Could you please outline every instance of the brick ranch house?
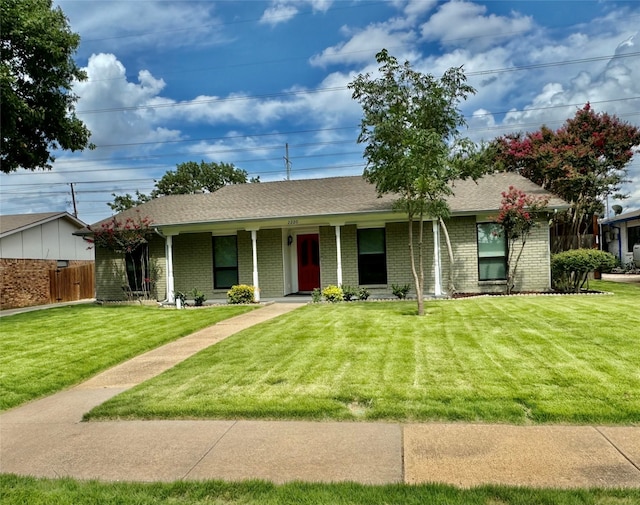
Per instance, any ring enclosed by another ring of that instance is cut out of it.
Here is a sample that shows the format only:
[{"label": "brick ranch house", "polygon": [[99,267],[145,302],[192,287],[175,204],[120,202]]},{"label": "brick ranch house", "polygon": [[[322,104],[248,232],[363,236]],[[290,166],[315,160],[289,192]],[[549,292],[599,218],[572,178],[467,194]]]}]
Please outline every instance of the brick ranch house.
[{"label": "brick ranch house", "polygon": [[[366,287],[373,296],[390,296],[393,284],[413,286],[408,249],[407,215],[393,210],[394,196],[377,197],[374,187],[359,176],[345,177],[269,182],[226,186],[214,193],[163,196],[90,226],[94,231],[113,219],[123,222],[128,218],[150,218],[155,232],[147,243],[131,254],[117,254],[107,249],[96,248],[96,298],[104,300],[120,300],[125,289],[136,289],[131,280],[153,276],[152,297],[160,301],[174,302],[176,292],[188,292],[195,288],[203,292],[208,300],[224,299],[231,285],[248,284],[258,287],[258,296],[266,299],[307,292],[332,284]],[[501,173],[483,177],[478,181],[459,181],[454,185],[455,196],[449,200],[452,214],[447,223],[456,261],[455,285],[458,292],[492,292],[504,290],[506,247],[504,240],[492,233],[497,225],[491,221],[500,207],[503,192],[513,185],[529,194],[549,196],[549,211],[566,208],[567,204],[516,173]],[[550,289],[550,263],[549,230],[546,221],[532,232],[520,264],[516,290],[543,291]],[[425,222],[425,294],[443,295],[449,261],[445,244],[437,223]],[[153,273],[136,258],[148,253]],[[127,280],[115,272],[129,271]],[[131,271],[146,269],[132,276]]]}]

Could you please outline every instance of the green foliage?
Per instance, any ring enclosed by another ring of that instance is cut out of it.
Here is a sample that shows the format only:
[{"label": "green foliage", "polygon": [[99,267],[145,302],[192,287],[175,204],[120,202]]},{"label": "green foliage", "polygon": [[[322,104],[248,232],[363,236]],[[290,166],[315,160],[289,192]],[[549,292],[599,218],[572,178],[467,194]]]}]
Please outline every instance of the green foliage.
[{"label": "green foliage", "polygon": [[327,302],[335,303],[343,301],[344,297],[343,290],[339,287],[334,285],[330,285],[322,290],[322,294],[324,298]]},{"label": "green foliage", "polygon": [[73,81],[86,81],[86,75],[75,63],[74,56],[81,38],[70,30],[68,21],[60,7],[52,8],[52,0],[3,0],[0,4],[1,33],[0,48],[0,89],[2,145],[0,156],[1,171],[7,173],[21,169],[50,169],[55,158],[51,153],[52,149],[80,150],[91,146],[89,142],[90,132],[75,113],[76,96],[71,92]]},{"label": "green foliage", "polygon": [[181,306],[184,307],[186,306],[187,298],[187,294],[183,292],[179,291],[175,293],[175,296],[176,300],[180,300]]},{"label": "green foliage", "polygon": [[370,297],[370,293],[368,289],[364,287],[361,287],[358,291],[358,296],[359,300],[365,301]]},{"label": "green foliage", "polygon": [[450,68],[439,78],[413,70],[408,60],[402,65],[384,49],[376,55],[380,77],[374,78],[369,74],[360,74],[348,87],[353,90],[352,97],[362,105],[363,115],[358,142],[366,144],[364,155],[367,161],[363,176],[375,186],[378,194],[392,193],[399,196],[395,207],[408,215],[409,251],[420,316],[424,313],[423,301],[424,281],[423,250],[420,246],[415,256],[413,242],[413,221],[419,221],[418,243],[422,245],[424,215],[442,219],[450,215],[446,198],[453,193],[451,183],[455,179],[481,176],[479,163],[464,163],[473,148],[473,142],[460,138],[458,129],[466,123],[457,106],[476,90],[466,83],[466,77],[461,67]]},{"label": "green foliage", "polygon": [[227,297],[228,303],[233,304],[246,304],[255,303],[255,287],[253,286],[241,284],[242,285],[234,285],[227,293]]},{"label": "green foliage", "polygon": [[507,268],[507,283],[506,288],[507,294],[511,294],[515,284],[517,269],[521,256],[531,231],[539,224],[537,220],[540,214],[546,207],[549,201],[545,198],[532,196],[510,185],[508,192],[502,192],[502,200],[499,214],[496,219],[497,224],[502,225],[508,245]]},{"label": "green foliage", "polygon": [[401,285],[392,284],[392,293],[399,299],[406,299],[408,294],[410,290],[410,286],[409,284]]},{"label": "green foliage", "polygon": [[354,287],[349,285],[342,285],[343,297],[344,301],[351,301],[357,298],[359,293],[358,287]]},{"label": "green foliage", "polygon": [[128,217],[119,220],[114,217],[108,221],[102,223],[99,229],[91,229],[93,236],[90,241],[97,247],[113,251],[119,253],[130,253],[143,244],[147,243],[149,237],[153,232],[151,225],[153,221],[148,217],[141,217],[138,212],[134,217]]},{"label": "green foliage", "polygon": [[114,198],[113,202],[108,202],[107,205],[115,212],[119,213],[129,209],[147,202],[151,199],[151,197],[140,192],[141,191],[136,190],[135,197],[128,193],[124,195],[116,195],[115,193],[111,193]]},{"label": "green foliage", "polygon": [[212,193],[226,185],[247,183],[247,172],[237,168],[232,164],[222,162],[220,163],[202,161],[198,163],[190,161],[176,165],[176,170],[166,172],[160,180],[156,181],[155,188],[151,194],[151,199],[164,195],[181,194]]},{"label": "green foliage", "polygon": [[489,150],[494,165],[506,170],[517,172],[572,204],[569,212],[558,217],[570,224],[572,235],[579,238],[581,234],[590,233],[591,217],[603,211],[603,203],[610,194],[623,199],[626,195],[619,193],[628,173],[628,166],[634,154],[634,146],[640,145],[640,129],[606,113],[595,113],[588,102],[582,109],[578,110],[573,118],[567,119],[564,125],[555,131],[543,125],[538,132],[510,134],[493,141]]},{"label": "green foliage", "polygon": [[551,260],[552,281],[555,289],[564,292],[579,292],[586,282],[588,278],[589,273],[594,271],[607,272],[616,267],[618,262],[615,256],[607,252],[594,249],[577,249],[562,252],[552,255]]},{"label": "green foliage", "polygon": [[199,291],[196,287],[190,293],[194,300],[194,305],[197,306],[203,306],[203,305],[206,300],[206,296],[203,292]]},{"label": "green foliage", "polygon": [[313,303],[319,303],[322,299],[322,293],[320,289],[318,288],[314,288],[311,294]]}]

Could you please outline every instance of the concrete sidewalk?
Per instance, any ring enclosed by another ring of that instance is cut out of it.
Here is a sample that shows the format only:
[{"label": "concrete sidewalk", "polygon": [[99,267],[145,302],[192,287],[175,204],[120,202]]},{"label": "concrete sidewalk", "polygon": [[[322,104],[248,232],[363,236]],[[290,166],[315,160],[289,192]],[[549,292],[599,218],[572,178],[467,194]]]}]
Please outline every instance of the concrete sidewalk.
[{"label": "concrete sidewalk", "polygon": [[230,319],[145,354],[105,372],[76,387],[12,410],[0,415],[0,472],[49,477],[68,476],[83,479],[150,481],[222,479],[230,480],[265,479],[279,483],[297,480],[330,482],[354,481],[368,484],[442,482],[467,487],[486,483],[554,487],[640,487],[640,427],[550,426],[521,426],[453,423],[403,424],[395,423],[264,421],[137,421],[81,422],[83,413],[130,387],[158,374],[202,349],[242,329],[293,310],[301,305],[293,303],[274,303],[244,315]]}]

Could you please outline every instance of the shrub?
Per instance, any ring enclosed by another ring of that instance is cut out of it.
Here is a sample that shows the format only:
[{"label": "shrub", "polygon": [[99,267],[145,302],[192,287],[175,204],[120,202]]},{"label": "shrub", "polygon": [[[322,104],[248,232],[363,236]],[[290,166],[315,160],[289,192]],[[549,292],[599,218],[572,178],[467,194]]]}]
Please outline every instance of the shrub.
[{"label": "shrub", "polygon": [[187,295],[186,293],[178,291],[178,292],[175,293],[175,296],[176,300],[180,300],[181,304],[182,307],[186,307]]},{"label": "shrub", "polygon": [[614,268],[617,264],[617,259],[610,253],[594,249],[577,249],[566,251],[552,255],[551,262],[552,277],[554,288],[559,291],[568,291],[579,292],[582,287],[587,281],[589,273],[596,270],[603,272],[607,272]]},{"label": "shrub", "polygon": [[368,289],[363,287],[359,289],[358,293],[358,297],[359,299],[364,301],[368,299],[370,295],[370,293]]},{"label": "shrub", "polygon": [[255,303],[255,287],[247,285],[234,285],[227,293],[227,299],[229,304],[246,304]]},{"label": "shrub", "polygon": [[205,299],[206,301],[206,296],[203,292],[199,291],[196,287],[191,292],[192,298],[193,296],[195,306],[203,306]]},{"label": "shrub", "polygon": [[320,289],[318,288],[314,288],[311,294],[313,303],[319,303],[322,299],[322,294]]},{"label": "shrub", "polygon": [[392,284],[392,291],[395,296],[399,299],[406,299],[408,293],[410,289],[410,285],[406,284],[402,286],[394,284]]},{"label": "shrub", "polygon": [[322,294],[325,300],[332,303],[336,303],[342,301],[344,297],[342,289],[339,287],[334,285],[330,285],[322,290]]},{"label": "shrub", "polygon": [[358,289],[354,287],[347,285],[343,285],[342,287],[343,295],[343,299],[348,302],[358,297]]}]

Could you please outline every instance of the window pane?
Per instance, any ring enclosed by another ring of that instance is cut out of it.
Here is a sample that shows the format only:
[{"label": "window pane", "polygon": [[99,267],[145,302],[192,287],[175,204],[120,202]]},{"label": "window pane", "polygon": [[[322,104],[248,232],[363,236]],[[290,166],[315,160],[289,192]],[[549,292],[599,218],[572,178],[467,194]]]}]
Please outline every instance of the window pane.
[{"label": "window pane", "polygon": [[238,273],[237,269],[226,269],[222,270],[216,270],[215,275],[215,289],[221,289],[230,288],[233,286],[238,284]]},{"label": "window pane", "polygon": [[483,258],[479,260],[479,280],[501,280],[506,278],[506,266],[504,257],[499,257],[497,258]]},{"label": "window pane", "polygon": [[214,263],[215,267],[237,267],[237,245],[236,236],[221,236],[219,237],[213,237],[214,247]]},{"label": "window pane", "polygon": [[387,278],[385,236],[385,232],[384,228],[379,228],[375,229],[364,229],[358,230],[358,260],[359,284],[363,285],[380,284],[387,284]]},{"label": "window pane", "polygon": [[484,223],[478,225],[478,251],[479,257],[484,257],[505,256],[505,237],[501,226],[495,223]]},{"label": "window pane", "polygon": [[506,256],[507,252],[506,241],[502,226],[496,223],[479,223],[477,227],[478,253],[478,272],[480,281],[493,280],[501,280],[506,279]]},{"label": "window pane", "polygon": [[237,237],[234,235],[230,236],[217,236],[213,237],[214,264],[214,289],[227,289],[238,283]]},{"label": "window pane", "polygon": [[358,238],[359,254],[385,254],[385,240],[384,229],[380,228],[381,229],[364,229],[358,230]]},{"label": "window pane", "polygon": [[633,247],[636,243],[640,243],[640,227],[628,227],[628,252],[633,252]]}]

